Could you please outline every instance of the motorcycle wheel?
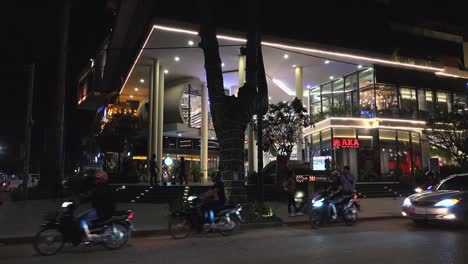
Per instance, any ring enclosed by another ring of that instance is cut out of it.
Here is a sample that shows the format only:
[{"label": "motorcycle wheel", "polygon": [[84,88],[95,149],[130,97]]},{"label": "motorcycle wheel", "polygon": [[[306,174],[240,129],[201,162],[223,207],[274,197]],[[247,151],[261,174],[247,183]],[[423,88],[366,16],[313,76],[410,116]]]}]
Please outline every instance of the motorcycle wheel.
[{"label": "motorcycle wheel", "polygon": [[310,223],[312,228],[314,229],[318,229],[320,227],[322,220],[322,213],[321,211],[313,210],[312,211],[309,217]]},{"label": "motorcycle wheel", "polygon": [[53,255],[60,251],[64,247],[65,241],[64,234],[55,228],[51,227],[47,227],[42,229],[38,232],[34,238],[33,243],[35,251],[39,254],[43,256],[48,256]]},{"label": "motorcycle wheel", "polygon": [[343,216],[344,221],[346,225],[351,226],[349,225],[354,225],[356,223],[357,219],[357,213],[353,213],[348,211],[349,212],[345,212]]},{"label": "motorcycle wheel", "polygon": [[234,216],[232,219],[231,217],[231,222],[232,228],[222,229],[221,228],[220,233],[224,236],[228,236],[234,234],[232,233],[237,233],[240,229],[241,222],[236,218]]},{"label": "motorcycle wheel", "polygon": [[128,226],[121,223],[116,223],[110,226],[109,226],[104,230],[104,234],[109,234],[110,239],[109,237],[103,242],[103,246],[108,249],[113,250],[119,249],[126,245],[130,237],[131,233],[131,231]]},{"label": "motorcycle wheel", "polygon": [[174,239],[182,239],[188,237],[191,233],[192,229],[192,225],[191,221],[188,220],[187,217],[179,216],[174,216],[170,218],[169,223],[169,231],[171,235]]}]

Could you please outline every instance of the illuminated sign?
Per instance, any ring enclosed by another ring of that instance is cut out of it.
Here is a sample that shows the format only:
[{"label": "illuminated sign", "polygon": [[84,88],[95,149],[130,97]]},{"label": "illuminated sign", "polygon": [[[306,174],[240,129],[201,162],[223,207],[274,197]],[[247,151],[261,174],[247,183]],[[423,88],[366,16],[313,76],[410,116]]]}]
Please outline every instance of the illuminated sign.
[{"label": "illuminated sign", "polygon": [[322,176],[304,175],[296,175],[296,182],[300,183],[307,182],[327,182],[329,181],[327,177],[326,176]]},{"label": "illuminated sign", "polygon": [[348,138],[339,139],[335,138],[332,142],[332,145],[334,149],[347,148],[359,148],[359,140],[354,138],[352,138],[346,139]]},{"label": "illuminated sign", "polygon": [[313,156],[312,159],[312,169],[315,171],[322,171],[329,170],[331,165],[331,160],[332,160],[331,156]]}]

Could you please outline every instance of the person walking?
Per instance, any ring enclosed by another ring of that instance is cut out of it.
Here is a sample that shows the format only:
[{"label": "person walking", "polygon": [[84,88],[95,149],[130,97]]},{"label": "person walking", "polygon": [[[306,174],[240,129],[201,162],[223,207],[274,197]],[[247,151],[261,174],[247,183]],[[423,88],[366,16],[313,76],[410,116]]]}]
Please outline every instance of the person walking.
[{"label": "person walking", "polygon": [[150,162],[150,185],[153,186],[158,184],[157,180],[158,168],[156,160],[156,155],[154,154],[152,154]]},{"label": "person walking", "polygon": [[179,181],[182,186],[184,180],[186,185],[188,184],[187,173],[186,174],[185,160],[183,156],[180,158],[179,165]]},{"label": "person walking", "polygon": [[[299,210],[297,207],[294,197],[296,190],[296,176],[294,171],[292,171],[289,176],[286,185],[286,189],[288,204],[288,213],[290,217],[293,217],[297,215],[303,215],[303,213],[299,212]],[[294,211],[291,210],[293,207]]]},{"label": "person walking", "polygon": [[346,195],[352,194],[355,192],[356,188],[356,183],[355,178],[354,176],[350,174],[350,167],[346,165],[345,167],[344,165],[341,175],[341,182],[343,189],[343,193]]}]

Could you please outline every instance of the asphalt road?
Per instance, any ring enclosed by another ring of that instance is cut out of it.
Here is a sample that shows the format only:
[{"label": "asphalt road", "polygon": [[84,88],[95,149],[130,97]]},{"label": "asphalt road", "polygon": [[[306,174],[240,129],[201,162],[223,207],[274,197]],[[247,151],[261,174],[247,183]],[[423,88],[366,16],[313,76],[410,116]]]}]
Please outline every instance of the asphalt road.
[{"label": "asphalt road", "polygon": [[10,264],[23,263],[73,264],[93,263],[108,264],[133,263],[150,264],[165,263],[185,263],[189,264],[204,263],[242,264],[255,263],[358,263],[362,264],[371,263],[383,264],[388,263],[436,263],[440,264],[457,263],[468,264],[468,231],[462,229],[438,227],[418,228],[406,220],[380,220],[361,222],[352,227],[340,225],[330,225],[317,230],[312,230],[307,226],[298,226],[251,230],[247,230],[230,237],[222,237],[216,234],[195,236],[184,240],[174,240],[167,236],[163,236],[132,238],[130,245],[118,251],[109,251],[98,246],[92,247],[67,247],[58,255],[50,257],[38,257],[29,244],[0,246],[0,263]]}]

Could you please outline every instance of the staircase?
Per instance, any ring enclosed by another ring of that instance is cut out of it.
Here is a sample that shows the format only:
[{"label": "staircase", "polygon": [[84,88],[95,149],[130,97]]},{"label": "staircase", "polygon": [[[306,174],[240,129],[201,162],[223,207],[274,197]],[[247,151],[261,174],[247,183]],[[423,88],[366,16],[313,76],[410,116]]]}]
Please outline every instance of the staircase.
[{"label": "staircase", "polygon": [[415,192],[410,188],[405,185],[399,183],[391,182],[386,183],[386,182],[377,183],[371,182],[373,183],[357,183],[356,188],[360,198],[370,198],[393,197],[405,197],[410,195]]},{"label": "staircase", "polygon": [[182,198],[186,198],[191,195],[194,195],[202,193],[208,190],[211,186],[155,186],[133,185],[114,185],[114,196],[116,201],[122,203],[146,203],[169,204],[177,199]]}]

